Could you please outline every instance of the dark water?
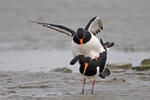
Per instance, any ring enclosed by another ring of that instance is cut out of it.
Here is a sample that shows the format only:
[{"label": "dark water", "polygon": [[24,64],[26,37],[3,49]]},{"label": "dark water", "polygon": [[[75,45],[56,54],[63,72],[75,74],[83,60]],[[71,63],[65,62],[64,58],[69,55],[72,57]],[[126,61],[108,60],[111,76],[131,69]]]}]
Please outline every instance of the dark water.
[{"label": "dark water", "polygon": [[29,22],[25,19],[31,19],[65,25],[75,30],[79,27],[84,27],[93,16],[100,16],[102,19],[104,27],[104,31],[102,31],[100,35],[99,33],[98,37],[102,37],[106,41],[114,41],[116,45],[115,46],[115,50],[134,51],[150,51],[150,37],[149,33],[150,19],[150,5],[149,7],[150,1],[148,0],[110,0],[94,0],[90,1],[84,0],[77,0],[73,1],[69,0],[43,0],[45,1],[37,0],[0,0],[0,50],[17,49],[21,50],[28,49],[44,49],[59,48],[63,49],[70,48],[70,43],[71,39],[64,35],[60,33],[54,31]]}]

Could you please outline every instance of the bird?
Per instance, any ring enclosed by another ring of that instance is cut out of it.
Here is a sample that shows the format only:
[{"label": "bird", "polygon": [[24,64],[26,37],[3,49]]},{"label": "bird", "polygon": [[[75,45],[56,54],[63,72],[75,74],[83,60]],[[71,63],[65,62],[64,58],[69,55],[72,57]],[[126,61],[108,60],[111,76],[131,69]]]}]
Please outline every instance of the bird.
[{"label": "bird", "polygon": [[63,33],[72,38],[71,47],[72,53],[74,57],[78,55],[83,55],[88,56],[92,58],[97,58],[99,56],[99,52],[101,52],[105,51],[103,47],[102,48],[102,44],[98,41],[100,40],[96,37],[96,34],[100,33],[101,30],[103,30],[103,27],[101,18],[97,16],[94,16],[88,23],[85,27],[86,28],[78,28],[77,31],[74,31],[74,30],[62,25],[58,25],[49,23],[41,22],[32,20],[28,20],[28,21],[42,25],[44,27],[46,27],[57,31]]},{"label": "bird", "polygon": [[[73,65],[78,61],[79,61],[80,67],[79,69],[80,73],[84,75],[84,77],[83,88],[81,94],[84,94],[84,89],[86,82],[86,78],[90,78],[93,77],[95,78],[98,74],[99,76],[99,77],[103,78],[103,79],[108,76],[109,76],[111,72],[110,71],[107,67],[106,69],[105,66],[107,58],[107,50],[114,46],[114,42],[105,42],[104,44],[102,39],[100,39],[100,42],[105,50],[106,51],[100,52],[99,56],[97,60],[87,56],[87,57],[83,55],[79,55],[75,57],[71,60],[70,64]],[[93,79],[92,85],[92,89],[91,94],[93,94],[95,82],[95,79]]]}]

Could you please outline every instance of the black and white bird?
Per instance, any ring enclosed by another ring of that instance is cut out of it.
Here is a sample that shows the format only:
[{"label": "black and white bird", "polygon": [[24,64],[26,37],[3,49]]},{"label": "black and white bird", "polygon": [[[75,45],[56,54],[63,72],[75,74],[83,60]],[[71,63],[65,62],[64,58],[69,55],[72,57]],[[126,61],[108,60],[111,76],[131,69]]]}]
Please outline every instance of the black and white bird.
[{"label": "black and white bird", "polygon": [[[87,56],[87,57],[83,55],[79,55],[77,56],[73,59],[72,60],[70,63],[72,65],[73,65],[78,61],[79,61],[80,67],[79,69],[80,73],[84,75],[84,79],[82,93],[81,91],[82,95],[84,93],[84,89],[86,82],[86,78],[91,78],[92,76],[92,78],[96,76],[97,75],[98,75],[102,78],[104,79],[106,77],[110,75],[110,71],[107,67],[106,69],[105,66],[107,58],[107,49],[113,46],[114,46],[114,45],[113,41],[112,43],[107,42],[105,43],[104,44],[101,38],[100,41],[100,42],[105,50],[106,51],[104,51],[100,53],[99,52],[99,56],[97,60],[93,59],[92,58]],[[92,89],[91,94],[93,94],[94,87],[95,81],[95,79],[93,79],[92,85]]]},{"label": "black and white bird", "polygon": [[99,32],[104,29],[103,28],[102,22],[100,18],[101,17],[93,17],[88,23],[85,28],[78,28],[77,31],[75,31],[69,28],[62,25],[58,25],[54,24],[41,22],[29,20],[29,21],[42,25],[42,26],[50,28],[65,34],[71,37],[72,37],[72,41],[71,45],[72,53],[74,56],[74,57],[80,55],[89,56],[87,57],[96,58],[99,56],[99,53],[105,51],[103,47],[102,48],[102,44],[99,41],[99,40],[95,35],[99,33]]}]

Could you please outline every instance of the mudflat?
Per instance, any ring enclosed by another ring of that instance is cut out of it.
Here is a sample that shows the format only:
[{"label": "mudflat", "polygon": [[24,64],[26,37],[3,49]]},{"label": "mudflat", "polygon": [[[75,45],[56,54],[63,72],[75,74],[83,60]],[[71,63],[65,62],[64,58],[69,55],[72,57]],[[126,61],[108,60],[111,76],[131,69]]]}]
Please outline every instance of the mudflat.
[{"label": "mudflat", "polygon": [[80,95],[80,93],[82,89],[83,76],[79,73],[71,73],[51,72],[29,72],[25,71],[13,72],[0,72],[0,99],[3,100],[77,100],[75,99],[84,100],[92,100],[90,99],[99,100],[99,99],[104,100],[108,99],[115,100],[117,99],[122,100],[128,100],[126,99],[139,100],[143,99],[145,100],[149,100],[150,96],[149,97],[150,89],[150,76],[149,71],[137,72],[129,70],[127,71],[119,71],[121,70],[116,71],[110,70],[112,71],[111,76],[105,79],[105,80],[98,77],[96,77],[96,83],[93,96],[90,94],[92,85],[91,84],[91,80],[88,80],[86,86],[85,90],[85,94]]}]

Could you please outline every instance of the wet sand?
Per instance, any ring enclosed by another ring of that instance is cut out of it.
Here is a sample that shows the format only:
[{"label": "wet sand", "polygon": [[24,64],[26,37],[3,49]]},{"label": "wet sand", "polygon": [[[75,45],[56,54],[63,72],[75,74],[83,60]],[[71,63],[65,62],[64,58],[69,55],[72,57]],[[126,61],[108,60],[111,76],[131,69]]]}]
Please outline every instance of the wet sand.
[{"label": "wet sand", "polygon": [[129,70],[125,71],[121,71],[111,70],[111,76],[105,79],[100,79],[98,76],[96,79],[96,83],[94,93],[93,95],[90,94],[91,90],[91,80],[88,80],[86,85],[85,94],[80,94],[82,88],[83,76],[79,73],[66,73],[50,72],[44,73],[46,72],[29,72],[25,71],[21,72],[0,72],[0,99],[3,100],[55,100],[92,100],[109,100],[107,99],[116,100],[131,100],[129,99],[136,100],[149,100],[150,96],[149,97],[150,89],[150,75],[148,71],[142,72],[136,72]]},{"label": "wet sand", "polygon": [[[72,58],[72,54],[67,51],[57,51],[57,50],[49,52],[47,51],[40,51],[34,50],[30,51],[26,50],[22,51],[17,51],[10,50],[12,51],[0,52],[0,65],[1,69],[0,74],[0,99],[5,100],[50,100],[77,100],[75,99],[84,100],[92,100],[90,99],[100,100],[98,99],[105,100],[109,99],[114,100],[118,99],[121,100],[125,100],[129,99],[136,100],[140,100],[144,98],[144,100],[148,100],[150,96],[149,97],[150,87],[150,76],[149,71],[137,72],[130,70],[111,69],[111,76],[110,76],[104,80],[97,77],[96,82],[95,90],[93,95],[90,94],[91,88],[91,80],[89,80],[86,86],[86,90],[84,95],[80,95],[83,80],[83,76],[78,72],[79,65],[70,66],[69,63]],[[146,56],[149,57],[146,52],[137,52],[131,53],[122,52],[110,51],[109,59],[108,59],[107,63],[115,62],[117,63],[122,61],[123,62],[127,61],[136,65],[140,63],[141,59],[145,58]],[[59,67],[67,67],[73,71],[73,73],[65,73],[53,72],[55,68]],[[59,55],[59,58],[54,56]],[[64,60],[64,56],[68,56],[65,58]]]}]

